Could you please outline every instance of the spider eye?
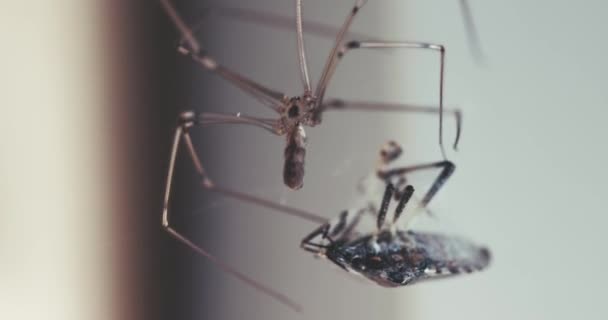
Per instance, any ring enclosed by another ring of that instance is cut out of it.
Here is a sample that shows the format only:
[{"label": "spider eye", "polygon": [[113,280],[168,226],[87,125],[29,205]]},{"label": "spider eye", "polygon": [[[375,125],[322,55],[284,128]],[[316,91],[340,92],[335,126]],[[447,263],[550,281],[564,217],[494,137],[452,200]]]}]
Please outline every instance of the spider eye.
[{"label": "spider eye", "polygon": [[298,106],[294,104],[294,105],[291,106],[288,111],[288,115],[290,118],[294,118],[299,116],[300,113],[299,108]]}]

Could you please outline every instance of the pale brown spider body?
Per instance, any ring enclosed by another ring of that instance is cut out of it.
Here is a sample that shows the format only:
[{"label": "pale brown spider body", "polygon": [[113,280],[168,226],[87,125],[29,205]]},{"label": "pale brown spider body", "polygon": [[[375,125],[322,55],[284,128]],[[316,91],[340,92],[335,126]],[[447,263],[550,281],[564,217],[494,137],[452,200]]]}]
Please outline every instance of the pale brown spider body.
[{"label": "pale brown spider body", "polygon": [[312,98],[309,94],[305,95],[286,99],[285,104],[278,109],[281,117],[278,122],[279,126],[277,133],[286,135],[286,146],[284,150],[284,157],[283,178],[285,185],[292,189],[296,190],[302,188],[305,171],[306,141],[306,134],[304,126],[308,126],[313,127],[321,122],[315,116],[315,107],[316,99]]}]

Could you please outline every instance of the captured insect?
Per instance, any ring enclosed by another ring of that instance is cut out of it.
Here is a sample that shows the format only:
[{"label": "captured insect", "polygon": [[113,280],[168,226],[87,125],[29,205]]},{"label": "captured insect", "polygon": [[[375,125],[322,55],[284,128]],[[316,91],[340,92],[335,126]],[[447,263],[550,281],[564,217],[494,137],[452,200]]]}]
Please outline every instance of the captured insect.
[{"label": "captured insect", "polygon": [[397,190],[390,182],[386,187],[377,218],[377,231],[368,233],[360,233],[357,226],[367,209],[363,208],[351,215],[347,210],[341,213],[336,223],[325,223],[305,238],[302,242],[302,247],[318,256],[326,258],[343,269],[363,276],[382,286],[389,287],[402,286],[425,280],[434,279],[482,270],[490,263],[490,250],[462,238],[430,233],[399,230],[395,225],[414,193],[414,188],[408,184],[399,194],[393,218],[390,224],[385,224],[386,215],[393,196]]},{"label": "captured insect", "polygon": [[[414,194],[414,187],[407,183],[406,175],[416,171],[432,169],[441,169],[439,174],[414,211],[409,217],[410,219],[420,210],[424,210],[456,169],[451,161],[440,161],[431,163],[390,169],[388,166],[402,155],[402,148],[395,141],[389,141],[381,148],[379,162],[375,175],[375,181],[385,186],[384,193],[379,208],[372,200],[367,204],[349,211],[343,211],[335,221],[325,223],[302,240],[301,247],[319,257],[326,258],[346,271],[362,275],[382,286],[391,287],[407,285],[424,280],[440,278],[484,269],[490,261],[490,254],[489,250],[462,238],[423,232],[406,231],[396,227],[398,221]],[[362,232],[360,226],[363,218],[371,216],[376,216],[376,231]],[[393,198],[397,203],[391,223],[385,223],[390,203]]]},{"label": "captured insect", "polygon": [[[198,174],[203,188],[232,198],[258,205],[315,223],[322,225],[303,239],[300,246],[305,250],[312,252],[318,256],[327,258],[346,270],[360,274],[384,286],[392,286],[403,285],[425,279],[435,278],[483,269],[487,266],[490,258],[489,251],[462,239],[443,235],[399,230],[395,224],[413,195],[415,189],[410,185],[406,185],[401,191],[395,188],[393,182],[398,186],[407,183],[406,175],[415,171],[439,168],[440,172],[429,189],[419,202],[418,209],[425,209],[455,170],[454,164],[449,161],[440,161],[432,163],[389,169],[388,165],[402,154],[402,149],[396,142],[390,141],[381,148],[379,165],[376,171],[376,180],[387,185],[379,209],[372,199],[353,211],[343,211],[336,222],[331,223],[325,218],[316,214],[248,194],[216,186],[205,172],[189,132],[195,120],[195,114],[186,112],[182,114],[175,133],[169,165],[162,218],[162,225],[168,233],[217,265],[223,270],[249,285],[297,311],[301,310],[300,306],[282,294],[255,281],[221,261],[177,231],[170,225],[169,211],[172,181],[179,147],[183,142]],[[362,232],[359,226],[362,218],[371,216],[367,212],[377,217],[376,231]],[[392,196],[398,201],[392,223],[387,227],[384,223]]]},{"label": "captured insect", "polygon": [[[421,42],[373,41],[346,40],[351,25],[362,7],[366,4],[367,0],[357,0],[340,28],[335,30],[335,41],[316,86],[312,86],[308,70],[304,39],[302,12],[302,0],[296,0],[296,15],[295,24],[300,76],[304,91],[300,96],[289,97],[278,91],[267,87],[238,73],[219,63],[205,50],[197,39],[192,28],[185,23],[169,0],[161,0],[163,7],[180,32],[182,40],[178,48],[179,52],[189,57],[203,69],[218,75],[277,113],[277,118],[263,118],[250,116],[239,113],[235,114],[204,112],[192,114],[192,125],[246,124],[259,127],[275,135],[285,137],[286,145],[284,152],[283,180],[285,185],[294,190],[302,188],[305,174],[306,140],[305,126],[312,127],[321,124],[323,114],[327,111],[363,111],[435,113],[439,115],[439,145],[444,159],[447,159],[443,144],[443,118],[444,112],[454,115],[457,123],[456,134],[452,148],[457,149],[460,132],[460,114],[458,110],[444,110],[444,83],[445,49],[443,45]],[[348,101],[340,99],[326,99],[325,94],[341,60],[348,52],[363,49],[420,49],[438,52],[440,61],[439,78],[438,107],[425,107],[421,106],[372,102]],[[276,17],[242,9],[234,10],[219,8],[218,13],[249,21],[282,27],[285,21]],[[311,26],[314,34],[326,34],[331,31],[331,27],[306,23]],[[461,0],[465,20],[469,20],[471,16],[468,5]],[[473,29],[473,21],[466,21],[468,33]]]}]

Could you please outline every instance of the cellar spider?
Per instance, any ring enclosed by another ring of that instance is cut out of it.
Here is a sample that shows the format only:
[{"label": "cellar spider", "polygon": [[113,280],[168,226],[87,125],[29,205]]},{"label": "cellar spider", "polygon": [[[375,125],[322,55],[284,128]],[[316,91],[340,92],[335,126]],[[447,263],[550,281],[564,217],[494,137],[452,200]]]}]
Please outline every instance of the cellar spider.
[{"label": "cellar spider", "polygon": [[[324,111],[363,111],[434,113],[439,115],[439,145],[443,158],[447,159],[443,141],[443,112],[453,115],[456,121],[456,135],[452,148],[456,149],[460,138],[461,114],[459,109],[444,109],[444,83],[445,49],[443,45],[423,42],[346,40],[349,29],[359,11],[365,4],[367,0],[357,0],[343,24],[336,32],[334,43],[316,86],[312,86],[308,70],[304,41],[304,35],[302,15],[302,0],[296,0],[296,34],[300,75],[304,93],[298,96],[289,97],[278,91],[269,88],[238,73],[221,64],[208,54],[196,38],[193,30],[185,23],[169,0],[161,0],[163,7],[181,34],[182,40],[178,48],[179,52],[189,57],[203,69],[217,75],[231,83],[276,113],[278,118],[260,118],[239,113],[235,114],[208,112],[201,112],[194,115],[193,125],[244,124],[261,128],[275,135],[285,137],[286,145],[284,152],[283,181],[286,186],[295,190],[302,188],[304,179],[306,148],[306,136],[305,127],[313,127],[321,124]],[[440,66],[439,71],[439,95],[438,107],[427,107],[411,105],[356,101],[349,101],[341,99],[325,99],[326,91],[341,60],[351,51],[366,49],[417,49],[428,50],[439,53]],[[225,15],[239,16],[249,20],[258,22],[263,21],[268,24],[281,26],[284,20],[273,19],[272,15],[261,15],[253,11],[219,8],[219,12]],[[325,34],[332,29],[321,25],[313,28],[316,34]],[[465,17],[469,21],[468,6],[464,5]],[[473,28],[472,22],[467,22],[467,29]]]},{"label": "cellar spider", "polygon": [[[169,207],[174,168],[180,143],[184,143],[204,189],[243,201],[256,204],[319,224],[327,225],[328,220],[316,214],[290,207],[251,195],[216,185],[207,173],[194,147],[190,133],[193,127],[222,124],[244,124],[259,127],[277,136],[285,136],[286,142],[283,178],[285,185],[292,189],[299,189],[303,186],[306,139],[305,126],[313,127],[321,123],[323,112],[331,110],[390,111],[432,113],[439,114],[439,144],[444,160],[436,163],[408,168],[402,168],[403,172],[386,173],[379,177],[387,181],[396,176],[402,176],[411,171],[434,168],[442,168],[440,175],[420,203],[421,208],[425,207],[454,170],[453,164],[446,159],[443,143],[443,113],[448,112],[456,117],[456,135],[452,148],[456,149],[460,138],[461,118],[459,110],[443,110],[444,66],[445,48],[441,45],[419,42],[362,41],[345,41],[349,28],[358,12],[367,1],[357,0],[342,26],[337,31],[336,39],[317,85],[313,90],[308,72],[303,35],[302,10],[301,0],[296,0],[296,27],[300,76],[305,91],[301,96],[288,97],[277,91],[268,88],[220,64],[204,50],[191,29],[181,18],[169,0],[161,0],[162,6],[181,34],[182,40],[178,49],[180,53],[188,56],[202,68],[220,76],[277,113],[278,119],[261,118],[239,114],[185,111],[180,114],[178,125],[174,135],[163,203],[162,226],[171,235],[233,276],[297,311],[301,308],[284,295],[255,281],[218,259],[174,229],[170,223]],[[360,49],[421,49],[439,52],[440,62],[439,87],[439,108],[432,108],[409,105],[349,101],[334,99],[325,101],[325,93],[340,61],[349,51]],[[306,249],[310,245],[308,236],[302,243],[302,247]],[[251,12],[243,11],[250,18],[256,18]],[[402,199],[407,191],[394,195]],[[321,233],[327,241],[326,234]],[[319,233],[313,232],[313,237]]]}]

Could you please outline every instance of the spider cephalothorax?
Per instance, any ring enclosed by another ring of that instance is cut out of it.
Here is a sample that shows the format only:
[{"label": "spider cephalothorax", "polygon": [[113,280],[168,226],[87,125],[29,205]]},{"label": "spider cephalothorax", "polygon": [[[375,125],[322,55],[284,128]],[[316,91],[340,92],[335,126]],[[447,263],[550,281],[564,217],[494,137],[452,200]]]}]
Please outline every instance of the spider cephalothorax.
[{"label": "spider cephalothorax", "polygon": [[320,122],[314,121],[313,116],[318,108],[315,107],[316,99],[309,94],[289,98],[285,98],[282,105],[277,109],[281,117],[281,121],[282,131],[285,132],[290,131],[296,124],[301,124],[312,127],[316,126]]}]

